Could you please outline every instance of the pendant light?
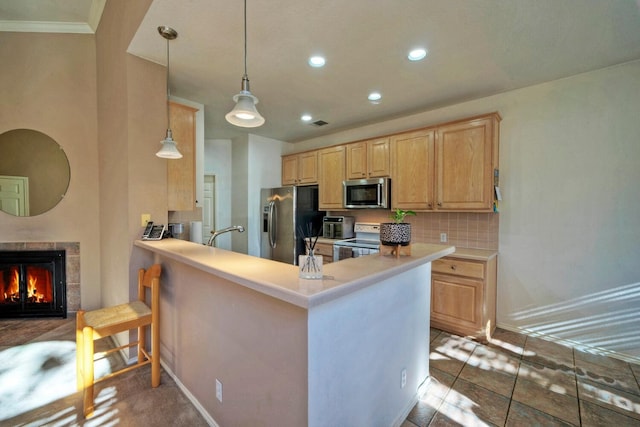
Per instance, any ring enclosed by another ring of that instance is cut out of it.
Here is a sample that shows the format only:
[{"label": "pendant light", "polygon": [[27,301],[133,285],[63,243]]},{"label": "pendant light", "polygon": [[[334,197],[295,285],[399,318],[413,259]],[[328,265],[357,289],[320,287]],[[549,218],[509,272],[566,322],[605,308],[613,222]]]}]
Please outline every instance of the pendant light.
[{"label": "pendant light", "polygon": [[244,74],[242,78],[241,91],[232,98],[236,104],[234,109],[225,116],[226,120],[230,123],[237,126],[251,128],[261,126],[266,121],[257,110],[255,105],[259,102],[257,98],[250,93],[249,82],[247,71],[247,25],[246,0],[244,0]]},{"label": "pendant light", "polygon": [[170,106],[169,75],[169,41],[177,38],[177,32],[172,28],[165,26],[159,26],[158,31],[161,36],[167,40],[167,75],[166,79],[167,93],[167,121],[168,127],[166,132],[166,138],[160,142],[162,144],[162,148],[155,155],[161,158],[172,159],[179,159],[183,157],[177,148],[177,143],[173,140],[170,122]]}]

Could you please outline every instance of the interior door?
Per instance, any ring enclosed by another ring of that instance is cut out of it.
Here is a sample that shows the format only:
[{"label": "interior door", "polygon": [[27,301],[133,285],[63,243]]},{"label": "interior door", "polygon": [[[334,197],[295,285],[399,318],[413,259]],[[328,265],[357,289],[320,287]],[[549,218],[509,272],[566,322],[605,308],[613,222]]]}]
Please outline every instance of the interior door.
[{"label": "interior door", "polygon": [[29,216],[29,181],[28,177],[10,176],[0,176],[0,210],[15,216]]}]

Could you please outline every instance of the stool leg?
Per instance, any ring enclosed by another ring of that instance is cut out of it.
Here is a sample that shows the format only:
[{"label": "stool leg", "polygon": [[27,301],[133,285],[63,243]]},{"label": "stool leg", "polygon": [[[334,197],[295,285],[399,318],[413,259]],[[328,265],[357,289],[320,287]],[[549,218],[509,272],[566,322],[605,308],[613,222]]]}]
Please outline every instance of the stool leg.
[{"label": "stool leg", "polygon": [[94,351],[93,328],[87,326],[83,328],[83,387],[84,389],[83,396],[84,417],[88,417],[93,414],[94,408]]},{"label": "stool leg", "polygon": [[160,383],[160,354],[159,345],[160,341],[159,336],[159,328],[157,316],[152,323],[151,328],[151,342],[152,352],[151,357],[152,379],[152,387],[157,387]]},{"label": "stool leg", "polygon": [[84,312],[78,310],[76,321],[76,361],[77,383],[77,390],[80,391],[84,389],[84,384],[83,380],[84,376],[83,361],[84,357],[83,334],[82,326],[83,324],[83,316]]}]

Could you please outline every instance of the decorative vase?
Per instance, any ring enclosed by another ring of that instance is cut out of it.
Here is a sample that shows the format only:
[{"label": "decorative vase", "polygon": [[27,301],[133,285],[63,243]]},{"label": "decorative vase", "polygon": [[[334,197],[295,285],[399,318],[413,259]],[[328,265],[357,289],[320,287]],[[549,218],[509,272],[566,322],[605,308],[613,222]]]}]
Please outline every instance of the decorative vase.
[{"label": "decorative vase", "polygon": [[323,255],[315,255],[312,250],[308,255],[299,255],[298,261],[299,269],[299,277],[305,279],[323,279]]},{"label": "decorative vase", "polygon": [[381,223],[380,232],[380,241],[382,245],[391,246],[396,246],[398,245],[405,246],[409,245],[411,238],[411,223]]}]

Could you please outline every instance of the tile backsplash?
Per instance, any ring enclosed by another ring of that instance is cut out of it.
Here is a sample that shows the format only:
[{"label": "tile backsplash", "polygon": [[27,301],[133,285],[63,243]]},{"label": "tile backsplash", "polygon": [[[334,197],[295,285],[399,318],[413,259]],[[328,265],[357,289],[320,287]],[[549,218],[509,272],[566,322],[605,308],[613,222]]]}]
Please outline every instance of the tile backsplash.
[{"label": "tile backsplash", "polygon": [[[499,214],[495,213],[434,212],[418,212],[416,216],[407,216],[405,222],[412,223],[412,241],[423,243],[441,243],[440,238],[442,232],[447,234],[447,243],[458,247],[498,250]],[[333,211],[327,214],[334,215],[354,216],[357,222],[372,222],[377,223],[390,222],[388,210],[372,210]]]}]

